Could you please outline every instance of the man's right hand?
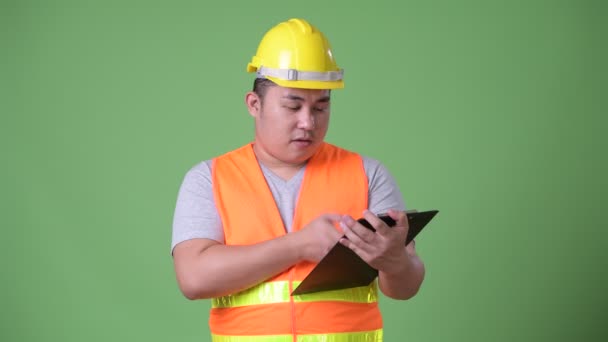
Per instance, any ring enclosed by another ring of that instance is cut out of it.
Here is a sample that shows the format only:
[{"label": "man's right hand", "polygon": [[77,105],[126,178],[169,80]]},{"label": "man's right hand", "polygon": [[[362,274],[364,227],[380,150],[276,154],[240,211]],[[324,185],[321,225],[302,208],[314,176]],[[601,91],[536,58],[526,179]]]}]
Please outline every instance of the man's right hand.
[{"label": "man's right hand", "polygon": [[324,214],[311,221],[299,231],[252,245],[234,245],[228,246],[209,239],[192,239],[178,244],[173,251],[176,274],[180,288],[186,297],[190,299],[209,298],[221,296],[243,290],[279,273],[301,261],[319,262],[343,235],[336,224],[342,216],[335,214]]},{"label": "man's right hand", "polygon": [[338,223],[342,216],[338,214],[323,214],[311,221],[299,231],[293,234],[293,238],[297,239],[297,243],[300,247],[301,257],[304,261],[319,262],[337,242],[344,234],[338,230]]}]

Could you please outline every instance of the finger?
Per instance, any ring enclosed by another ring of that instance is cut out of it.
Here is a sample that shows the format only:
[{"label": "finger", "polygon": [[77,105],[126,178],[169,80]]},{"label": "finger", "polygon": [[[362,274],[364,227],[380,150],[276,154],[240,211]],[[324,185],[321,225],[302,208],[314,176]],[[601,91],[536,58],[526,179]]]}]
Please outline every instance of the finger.
[{"label": "finger", "polygon": [[417,255],[415,247],[415,240],[413,240],[407,245],[406,246],[406,251],[410,256],[414,256]]},{"label": "finger", "polygon": [[340,222],[340,226],[342,229],[345,238],[349,241],[349,245],[353,244],[361,244],[365,243],[361,238],[361,237],[354,232],[353,232],[351,228],[350,228],[341,221]]},{"label": "finger", "polygon": [[363,213],[363,217],[373,226],[376,231],[376,233],[383,236],[389,233],[388,230],[389,228],[386,223],[372,212],[368,210],[364,210]]},{"label": "finger", "polygon": [[[356,253],[361,256],[363,253],[367,253],[374,249],[374,246],[369,242],[364,240],[349,227],[341,223],[344,233],[344,239],[348,247]],[[365,229],[367,228],[362,228]]]},{"label": "finger", "polygon": [[349,249],[353,249],[351,247],[352,244],[348,238],[344,236],[345,237],[340,238],[338,242],[343,245],[349,248]]},{"label": "finger", "polygon": [[328,213],[323,215],[323,218],[333,223],[333,222],[337,222],[341,220],[342,216],[342,215],[335,213]]},{"label": "finger", "polygon": [[400,211],[392,209],[389,209],[387,213],[392,219],[396,221],[395,228],[401,227],[405,228],[406,232],[409,230],[409,224],[406,213],[404,211]]},{"label": "finger", "polygon": [[368,229],[353,219],[352,217],[345,215],[340,222],[342,227],[348,229],[351,233],[356,235],[362,240],[366,242],[374,241],[373,240],[375,236],[374,232]]},{"label": "finger", "polygon": [[340,238],[339,243],[350,249],[362,259],[367,262],[369,262],[369,253],[359,246],[352,241],[346,238]]},{"label": "finger", "polygon": [[342,215],[335,213],[326,213],[328,214],[324,214],[321,216],[321,220],[322,220],[329,224],[333,226],[337,232],[342,232],[342,229],[339,223],[341,218],[342,218]]}]

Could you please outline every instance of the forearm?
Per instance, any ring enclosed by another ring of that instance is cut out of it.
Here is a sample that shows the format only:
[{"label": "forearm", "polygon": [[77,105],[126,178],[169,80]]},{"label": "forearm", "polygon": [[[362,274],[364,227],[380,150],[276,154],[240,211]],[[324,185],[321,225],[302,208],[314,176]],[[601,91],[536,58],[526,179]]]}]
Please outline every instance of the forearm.
[{"label": "forearm", "polygon": [[393,273],[379,272],[379,286],[382,292],[387,296],[396,299],[408,299],[414,296],[418,291],[423,281],[425,273],[425,268],[421,259],[415,254],[411,254],[407,253],[404,257],[402,265],[398,272]]},{"label": "forearm", "polygon": [[250,287],[283,271],[301,260],[297,240],[293,239],[291,233],[281,237],[253,245],[241,246],[228,246],[221,244],[214,244],[194,255],[184,258],[182,262],[176,264],[176,269],[181,290],[185,296],[191,299],[198,299],[215,297],[237,292]]}]

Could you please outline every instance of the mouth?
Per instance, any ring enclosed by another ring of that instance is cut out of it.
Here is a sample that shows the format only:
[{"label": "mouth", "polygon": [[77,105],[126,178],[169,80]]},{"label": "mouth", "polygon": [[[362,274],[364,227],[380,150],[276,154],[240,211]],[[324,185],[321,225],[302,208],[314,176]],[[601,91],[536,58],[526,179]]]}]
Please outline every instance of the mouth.
[{"label": "mouth", "polygon": [[310,146],[313,142],[313,140],[309,138],[295,138],[297,139],[292,139],[292,143],[296,144],[297,146],[304,147]]}]

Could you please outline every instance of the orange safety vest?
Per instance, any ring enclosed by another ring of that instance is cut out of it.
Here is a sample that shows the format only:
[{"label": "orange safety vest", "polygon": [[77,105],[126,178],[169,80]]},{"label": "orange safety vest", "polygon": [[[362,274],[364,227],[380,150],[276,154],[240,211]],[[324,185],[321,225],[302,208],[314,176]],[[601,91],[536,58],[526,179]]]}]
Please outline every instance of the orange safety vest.
[{"label": "orange safety vest", "polygon": [[[270,341],[294,341],[357,342],[382,340],[382,319],[378,305],[377,285],[374,281],[368,286],[291,296],[291,292],[316,264],[308,262],[301,262],[268,280],[241,292],[213,299],[209,322],[212,337],[215,342]],[[214,159],[212,167],[212,179],[215,202],[223,224],[226,245],[238,245],[253,244],[282,236],[286,231],[274,199],[254,154],[251,143]],[[296,231],[321,214],[333,212],[359,217],[368,204],[368,183],[361,156],[324,142],[307,164],[293,219],[292,230]]]}]

